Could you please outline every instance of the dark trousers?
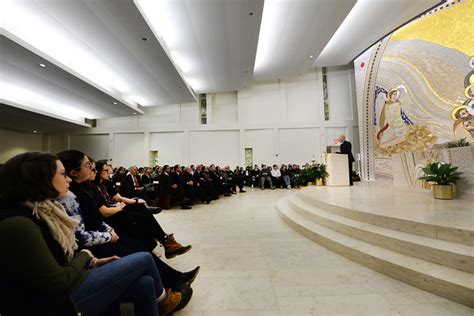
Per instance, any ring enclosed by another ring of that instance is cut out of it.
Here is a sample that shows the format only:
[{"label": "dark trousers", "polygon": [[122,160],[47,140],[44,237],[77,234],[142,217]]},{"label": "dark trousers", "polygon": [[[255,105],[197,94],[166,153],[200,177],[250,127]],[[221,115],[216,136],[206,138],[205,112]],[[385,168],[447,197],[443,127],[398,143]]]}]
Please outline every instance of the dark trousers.
[{"label": "dark trousers", "polygon": [[150,251],[156,247],[156,239],[161,243],[165,240],[166,234],[158,222],[146,207],[141,204],[129,205],[125,207],[123,211],[118,212],[104,220],[120,234],[124,234],[144,243],[150,247],[147,251]]},{"label": "dark trousers", "polygon": [[352,168],[353,163],[349,161],[349,179],[350,185],[353,185],[352,176],[353,170],[353,166]]}]

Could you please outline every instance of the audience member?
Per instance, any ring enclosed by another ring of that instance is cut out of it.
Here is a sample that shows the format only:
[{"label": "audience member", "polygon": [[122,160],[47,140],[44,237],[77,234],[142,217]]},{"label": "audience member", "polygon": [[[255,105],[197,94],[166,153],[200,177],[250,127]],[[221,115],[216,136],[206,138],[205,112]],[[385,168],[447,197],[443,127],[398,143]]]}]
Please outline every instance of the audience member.
[{"label": "audience member", "polygon": [[19,154],[7,161],[1,172],[0,179],[0,230],[2,237],[0,244],[0,252],[8,255],[8,260],[2,260],[0,264],[0,285],[2,296],[0,314],[5,315],[75,315],[79,312],[84,315],[97,315],[108,310],[114,305],[121,302],[132,302],[135,306],[135,315],[158,315],[158,310],[163,314],[171,312],[179,305],[181,298],[180,293],[165,291],[159,274],[149,253],[140,252],[120,258],[114,256],[98,259],[94,257],[90,251],[78,248],[75,240],[74,229],[79,223],[67,215],[61,205],[54,199],[66,197],[70,181],[61,162],[52,153],[30,153]]}]

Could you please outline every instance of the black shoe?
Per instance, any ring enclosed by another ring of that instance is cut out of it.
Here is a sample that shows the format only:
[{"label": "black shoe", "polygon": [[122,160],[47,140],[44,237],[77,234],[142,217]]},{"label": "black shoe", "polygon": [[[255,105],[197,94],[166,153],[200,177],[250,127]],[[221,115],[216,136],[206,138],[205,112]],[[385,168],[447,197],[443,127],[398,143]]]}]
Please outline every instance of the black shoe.
[{"label": "black shoe", "polygon": [[182,204],[181,209],[192,209],[192,207],[188,205],[183,205]]},{"label": "black shoe", "polygon": [[227,197],[232,195],[229,193],[225,193],[224,196]]},{"label": "black shoe", "polygon": [[246,191],[242,189],[241,191],[240,189],[240,193],[246,193]]},{"label": "black shoe", "polygon": [[178,285],[178,289],[184,286],[185,284],[190,285],[191,285],[199,273],[200,269],[200,266],[199,266],[194,269],[194,270],[187,272],[182,273],[177,283]]},{"label": "black shoe", "polygon": [[192,288],[187,284],[184,284],[179,290],[179,291],[181,294],[181,301],[173,311],[177,311],[182,309],[187,305],[190,300],[192,296],[193,292]]},{"label": "black shoe", "polygon": [[153,214],[158,214],[163,210],[159,207],[147,206],[148,211],[149,211]]}]

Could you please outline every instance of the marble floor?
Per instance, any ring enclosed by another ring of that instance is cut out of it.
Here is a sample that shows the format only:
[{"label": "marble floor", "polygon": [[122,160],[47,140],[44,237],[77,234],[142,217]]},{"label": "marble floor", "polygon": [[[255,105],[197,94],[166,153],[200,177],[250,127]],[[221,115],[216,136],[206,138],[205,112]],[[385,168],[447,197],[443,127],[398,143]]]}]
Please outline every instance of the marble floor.
[{"label": "marble floor", "polygon": [[279,189],[263,191],[249,188],[246,193],[220,199],[208,205],[196,205],[190,210],[175,209],[164,211],[156,216],[167,233],[175,233],[176,239],[184,244],[192,244],[193,249],[186,254],[167,261],[172,266],[183,271],[189,270],[198,265],[202,266],[200,274],[193,284],[194,295],[187,307],[176,315],[182,316],[225,315],[441,315],[474,315],[474,310],[403,283],[371,270],[334,253],[302,236],[285,224],[278,215],[275,206],[277,200],[293,191]]}]

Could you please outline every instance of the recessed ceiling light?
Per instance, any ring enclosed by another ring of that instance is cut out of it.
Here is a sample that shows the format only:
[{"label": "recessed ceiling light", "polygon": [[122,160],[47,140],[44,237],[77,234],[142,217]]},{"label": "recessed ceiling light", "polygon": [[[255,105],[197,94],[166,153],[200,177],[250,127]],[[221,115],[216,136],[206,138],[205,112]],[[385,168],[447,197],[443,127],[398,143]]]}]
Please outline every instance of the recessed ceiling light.
[{"label": "recessed ceiling light", "polygon": [[33,133],[37,133],[36,129],[35,131],[34,129]]},{"label": "recessed ceiling light", "polygon": [[134,112],[133,111],[133,115],[136,115],[138,113]]},{"label": "recessed ceiling light", "polygon": [[40,63],[39,66],[43,68],[46,68],[47,67],[46,64]]},{"label": "recessed ceiling light", "polygon": [[310,58],[313,58],[315,56],[311,55],[310,54]]},{"label": "recessed ceiling light", "polygon": [[118,102],[114,101],[113,103],[114,105],[118,104]]}]

